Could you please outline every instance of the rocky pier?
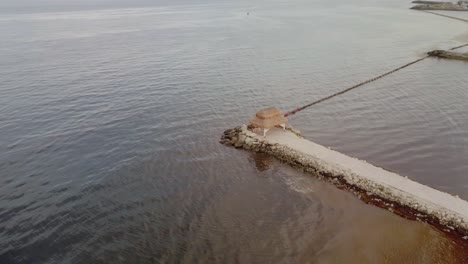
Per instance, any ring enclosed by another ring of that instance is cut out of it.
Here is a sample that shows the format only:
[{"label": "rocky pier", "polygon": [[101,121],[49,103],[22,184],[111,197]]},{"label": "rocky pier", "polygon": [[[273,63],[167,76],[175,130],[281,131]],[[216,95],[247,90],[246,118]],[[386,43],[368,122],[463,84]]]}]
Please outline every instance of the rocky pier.
[{"label": "rocky pier", "polygon": [[468,61],[468,52],[466,53],[462,53],[449,51],[439,50],[435,50],[427,53],[429,54],[427,55],[434,57],[457,60]]},{"label": "rocky pier", "polygon": [[468,250],[468,203],[456,196],[448,194],[418,183],[397,174],[372,165],[366,162],[346,155],[314,143],[302,137],[299,132],[290,127],[285,130],[278,128],[273,128],[265,137],[255,132],[252,126],[245,125],[224,131],[220,143],[240,149],[269,154],[281,161],[305,172],[328,182],[341,189],[351,192],[359,199],[369,204],[383,208],[393,213],[408,219],[427,223],[452,238]]},{"label": "rocky pier", "polygon": [[459,1],[455,3],[451,2],[447,2],[427,1],[413,1],[412,3],[418,4],[414,6],[410,9],[421,10],[435,10],[454,11],[468,11],[468,1]]}]

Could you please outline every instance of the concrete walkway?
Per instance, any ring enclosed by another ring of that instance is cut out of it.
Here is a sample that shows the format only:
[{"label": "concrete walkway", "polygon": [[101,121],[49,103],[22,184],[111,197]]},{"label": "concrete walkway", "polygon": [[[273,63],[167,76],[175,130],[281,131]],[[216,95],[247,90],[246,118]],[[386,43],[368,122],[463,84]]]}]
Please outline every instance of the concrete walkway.
[{"label": "concrete walkway", "polygon": [[365,202],[388,210],[406,218],[427,223],[463,243],[468,251],[468,202],[456,197],[416,182],[392,172],[383,169],[370,164],[365,161],[354,158],[309,141],[287,129],[274,128],[269,131],[265,137],[250,130],[244,125],[236,128],[225,130],[219,143],[256,152],[260,152],[269,154],[284,162],[324,179],[342,189],[349,191]]},{"label": "concrete walkway", "polygon": [[[428,213],[446,217],[460,223],[464,223],[465,228],[468,221],[468,202],[456,197],[416,182],[392,172],[390,172],[361,160],[351,157],[317,144],[298,136],[290,131],[274,128],[266,136],[265,141],[287,147],[313,160],[325,167],[325,169],[334,172],[339,172],[345,176],[350,175],[347,179],[352,184],[366,182],[384,186],[387,192],[390,192],[392,197],[397,197],[403,204],[416,206],[416,209],[425,208]],[[364,186],[365,190],[371,188],[371,186]]]}]

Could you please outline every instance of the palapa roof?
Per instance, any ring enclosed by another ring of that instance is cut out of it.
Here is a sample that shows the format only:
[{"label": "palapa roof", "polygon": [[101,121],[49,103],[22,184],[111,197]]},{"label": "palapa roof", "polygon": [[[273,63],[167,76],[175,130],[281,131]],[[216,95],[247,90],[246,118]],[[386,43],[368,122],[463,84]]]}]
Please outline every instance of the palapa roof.
[{"label": "palapa roof", "polygon": [[263,109],[257,112],[255,118],[253,118],[249,123],[255,127],[262,128],[271,128],[278,125],[287,123],[287,119],[282,115],[280,110],[278,108],[274,107],[270,107],[270,108]]},{"label": "palapa roof", "polygon": [[271,108],[266,108],[261,110],[256,113],[256,117],[257,117],[261,119],[265,119],[275,117],[281,115],[281,113],[279,109],[275,107],[269,107]]}]

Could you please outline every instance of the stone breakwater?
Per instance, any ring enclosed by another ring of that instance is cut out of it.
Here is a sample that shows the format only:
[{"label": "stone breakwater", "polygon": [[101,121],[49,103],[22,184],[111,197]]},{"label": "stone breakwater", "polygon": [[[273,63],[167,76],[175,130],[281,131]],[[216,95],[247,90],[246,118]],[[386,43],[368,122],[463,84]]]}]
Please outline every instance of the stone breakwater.
[{"label": "stone breakwater", "polygon": [[[266,153],[275,157],[279,160],[314,176],[327,181],[341,189],[351,192],[362,201],[385,209],[408,219],[427,223],[459,242],[468,251],[468,212],[464,210],[468,207],[468,203],[458,198],[417,183],[403,177],[376,167],[365,162],[325,148],[302,138],[298,131],[288,126],[286,133],[277,128],[276,135],[287,134],[288,137],[295,138],[304,145],[317,146],[317,155],[307,154],[297,149],[281,143],[272,136],[263,137],[253,132],[251,128],[245,125],[224,131],[220,143],[240,149],[244,149],[261,153]],[[401,188],[380,182],[362,173],[360,175],[358,169],[354,170],[341,166],[334,161],[342,159],[344,165],[350,161],[355,163],[372,173],[380,173],[384,178],[389,177],[401,184]],[[437,197],[444,201],[439,204],[429,199],[419,197],[427,197],[426,195]],[[414,186],[415,193],[408,192],[408,186]],[[450,207],[451,204],[457,204],[448,209],[444,205]]]},{"label": "stone breakwater", "polygon": [[[277,143],[270,143],[264,138],[259,138],[258,134],[251,131],[252,127],[248,127],[245,125],[231,129],[225,130],[221,138],[220,143],[223,144],[233,146],[236,148],[242,148],[247,150],[251,150],[255,152],[263,153],[267,153],[272,155],[276,157],[275,153],[277,152],[272,150],[276,150],[281,146]],[[287,125],[286,129],[299,137],[302,137],[299,131]]]},{"label": "stone breakwater", "polygon": [[422,3],[412,7],[411,9],[420,10],[433,10],[454,11],[468,11],[468,9],[467,4],[466,4],[462,1],[456,2],[458,3],[446,2],[442,2],[422,1],[415,1],[412,3]]},{"label": "stone breakwater", "polygon": [[457,60],[468,61],[468,52],[466,53],[461,53],[448,51],[440,50],[435,50],[427,53],[429,54],[427,55],[434,57],[442,58],[447,59],[452,59]]}]

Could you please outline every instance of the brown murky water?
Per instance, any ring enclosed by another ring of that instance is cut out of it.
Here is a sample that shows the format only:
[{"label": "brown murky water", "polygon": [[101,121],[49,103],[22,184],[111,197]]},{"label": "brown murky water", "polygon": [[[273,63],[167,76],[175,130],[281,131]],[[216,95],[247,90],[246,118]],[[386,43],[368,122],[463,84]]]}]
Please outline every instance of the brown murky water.
[{"label": "brown murky water", "polygon": [[[408,10],[408,1],[360,1],[342,2],[293,0],[286,2],[281,1],[173,3],[145,7],[45,13],[1,13],[0,18],[0,184],[0,263],[390,263],[465,263],[468,253],[427,225],[405,220],[386,211],[363,204],[351,195],[263,156],[224,147],[217,142],[223,130],[240,124],[259,108],[272,105],[288,110],[418,58],[427,50],[456,46],[468,39],[466,24]],[[430,59],[292,117],[291,124],[301,130],[307,138],[399,173],[436,188],[468,198],[467,164],[468,148],[468,90],[467,63]]]}]

